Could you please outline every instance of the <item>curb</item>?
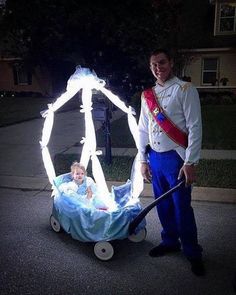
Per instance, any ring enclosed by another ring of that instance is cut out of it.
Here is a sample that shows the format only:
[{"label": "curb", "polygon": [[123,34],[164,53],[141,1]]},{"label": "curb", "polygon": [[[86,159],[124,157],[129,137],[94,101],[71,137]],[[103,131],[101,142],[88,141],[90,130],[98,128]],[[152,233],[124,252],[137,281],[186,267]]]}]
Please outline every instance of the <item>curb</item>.
[{"label": "curb", "polygon": [[[193,187],[192,194],[192,200],[195,201],[220,202],[218,203],[235,203],[236,205],[236,189],[221,188],[205,187]],[[152,188],[153,187],[149,184],[145,184],[144,186],[144,190],[141,195],[142,198],[142,196],[153,197]]]}]

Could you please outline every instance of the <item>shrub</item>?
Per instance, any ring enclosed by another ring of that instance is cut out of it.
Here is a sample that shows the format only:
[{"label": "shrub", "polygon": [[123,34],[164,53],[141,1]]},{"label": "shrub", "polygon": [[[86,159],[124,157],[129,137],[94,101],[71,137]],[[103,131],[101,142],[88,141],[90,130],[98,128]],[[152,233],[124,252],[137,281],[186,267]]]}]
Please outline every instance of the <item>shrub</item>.
[{"label": "shrub", "polygon": [[236,94],[233,94],[235,93],[229,91],[219,92],[213,92],[207,91],[209,92],[199,92],[200,100],[202,105],[214,104],[215,105],[223,105],[236,104]]}]

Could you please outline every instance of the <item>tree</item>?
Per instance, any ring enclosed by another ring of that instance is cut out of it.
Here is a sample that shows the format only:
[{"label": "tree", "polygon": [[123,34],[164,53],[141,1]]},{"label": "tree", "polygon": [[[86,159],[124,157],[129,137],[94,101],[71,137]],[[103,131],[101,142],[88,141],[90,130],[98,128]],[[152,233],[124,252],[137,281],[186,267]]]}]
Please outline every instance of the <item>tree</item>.
[{"label": "tree", "polygon": [[65,1],[59,0],[41,0],[27,1],[7,0],[2,22],[1,23],[1,35],[5,42],[5,53],[20,56],[31,66],[46,64],[54,70],[58,69],[58,65],[65,62],[91,67],[100,72],[104,75],[108,72],[115,71],[129,71],[134,65],[134,70],[142,66],[145,55],[155,42],[161,43],[158,36],[153,28],[157,26],[157,19],[155,15],[155,11],[152,7],[152,1],[146,0],[144,5],[144,1],[136,1],[132,0],[122,1],[100,1],[94,4],[94,1],[89,0],[85,1],[69,0]]},{"label": "tree", "polygon": [[[132,84],[148,83],[150,78],[147,58],[152,50],[158,47],[167,47],[173,49],[175,54],[183,45],[183,40],[196,43],[201,35],[191,36],[189,22],[199,31],[199,19],[194,10],[208,0],[195,1],[171,0],[128,0],[124,1],[116,0],[111,1],[105,0],[96,1],[90,0],[31,0],[7,0],[5,7],[1,9],[0,27],[1,41],[0,45],[4,54],[9,54],[22,57],[28,66],[33,68],[37,65],[47,65],[56,81],[60,75],[64,81],[72,72],[75,66],[79,64],[94,69],[99,76],[108,76],[115,72],[120,81],[128,73]],[[140,79],[145,80],[140,83]]]}]

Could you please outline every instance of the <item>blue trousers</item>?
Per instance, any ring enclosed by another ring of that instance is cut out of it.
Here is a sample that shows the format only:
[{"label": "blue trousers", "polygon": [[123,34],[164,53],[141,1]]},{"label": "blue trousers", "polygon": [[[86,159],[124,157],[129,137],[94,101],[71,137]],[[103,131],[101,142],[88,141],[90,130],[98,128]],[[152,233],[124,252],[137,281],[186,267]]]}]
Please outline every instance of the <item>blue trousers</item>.
[{"label": "blue trousers", "polygon": [[[181,186],[177,191],[165,199],[161,200],[157,207],[158,215],[163,229],[161,233],[162,243],[169,246],[180,246],[180,241],[182,246],[183,252],[188,258],[201,258],[202,254],[202,247],[198,244],[197,233],[197,229],[193,210],[191,206],[191,186],[187,187]],[[176,151],[172,150],[167,152],[158,153],[151,149],[149,152],[149,163],[152,173],[152,182],[154,195],[156,199],[168,190],[176,185],[180,181],[177,180],[180,169],[183,165],[183,161]]]}]

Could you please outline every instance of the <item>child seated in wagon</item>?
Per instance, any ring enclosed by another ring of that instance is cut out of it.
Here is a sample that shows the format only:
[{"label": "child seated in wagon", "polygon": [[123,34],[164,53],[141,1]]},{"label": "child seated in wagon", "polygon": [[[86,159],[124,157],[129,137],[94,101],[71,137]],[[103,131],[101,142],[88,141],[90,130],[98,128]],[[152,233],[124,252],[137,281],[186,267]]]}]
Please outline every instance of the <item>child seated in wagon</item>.
[{"label": "child seated in wagon", "polygon": [[81,163],[75,162],[71,165],[71,173],[72,181],[62,183],[58,188],[60,192],[65,194],[69,196],[75,197],[85,201],[85,203],[90,201],[94,195],[96,191],[96,187],[95,183],[91,177],[88,177],[85,168]]},{"label": "child seated in wagon", "polygon": [[[106,241],[116,239],[123,239],[129,236],[128,230],[130,221],[139,214],[142,208],[137,198],[132,203],[131,182],[129,179],[126,183],[119,186],[112,186],[112,190],[106,198],[99,190],[99,187],[92,178],[87,176],[85,167],[80,162],[74,162],[71,166],[71,171],[67,173],[57,176],[54,180],[54,194],[52,214],[50,220],[53,229],[58,232],[62,228],[74,238],[81,241],[88,242]],[[136,232],[145,227],[144,221],[139,227]]]},{"label": "child seated in wagon", "polygon": [[66,182],[62,182],[58,187],[59,191],[69,197],[71,197],[75,198],[80,202],[90,207],[94,207],[101,210],[106,210],[107,206],[98,198],[96,185],[93,179],[92,178],[87,176],[87,173],[85,167],[80,163],[76,161],[71,166],[71,171],[70,173],[71,181]]}]

